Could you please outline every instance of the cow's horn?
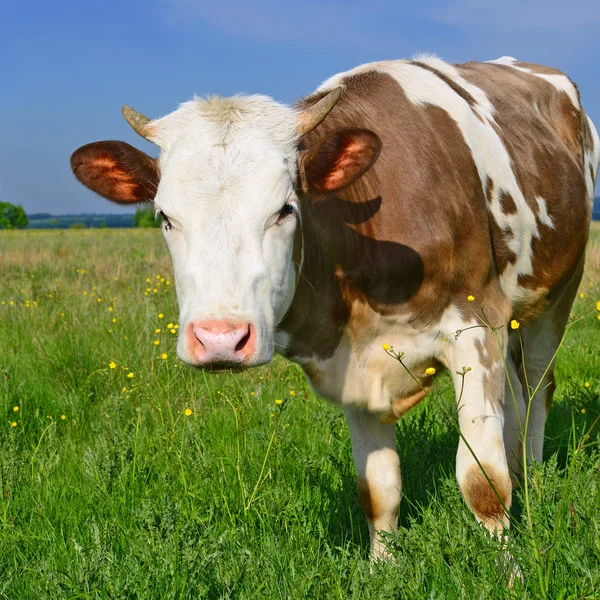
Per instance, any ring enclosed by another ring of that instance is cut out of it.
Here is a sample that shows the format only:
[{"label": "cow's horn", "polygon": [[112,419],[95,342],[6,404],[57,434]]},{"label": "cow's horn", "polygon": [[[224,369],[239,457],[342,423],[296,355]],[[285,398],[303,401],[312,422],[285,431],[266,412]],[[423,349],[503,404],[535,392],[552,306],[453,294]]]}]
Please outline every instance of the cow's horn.
[{"label": "cow's horn", "polygon": [[342,89],[340,86],[331,91],[314,105],[300,113],[298,120],[298,131],[299,135],[303,135],[311,131],[320,124],[332,109],[340,97]]},{"label": "cow's horn", "polygon": [[125,119],[135,132],[143,138],[147,139],[149,133],[147,125],[150,123],[150,119],[144,115],[136,111],[132,108],[126,105],[122,106],[122,113]]}]

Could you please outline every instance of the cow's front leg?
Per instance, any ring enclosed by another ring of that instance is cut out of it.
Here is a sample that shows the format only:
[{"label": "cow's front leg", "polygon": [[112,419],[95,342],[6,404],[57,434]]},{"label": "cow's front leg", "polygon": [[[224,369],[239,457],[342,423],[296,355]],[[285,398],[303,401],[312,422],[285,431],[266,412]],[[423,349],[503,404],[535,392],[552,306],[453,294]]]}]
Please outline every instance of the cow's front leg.
[{"label": "cow's front leg", "polygon": [[351,437],[353,456],[357,473],[357,488],[359,498],[369,525],[372,560],[387,556],[386,547],[378,531],[397,531],[398,507],[401,496],[401,483],[399,457],[397,452],[395,434],[395,424],[382,423],[379,417],[364,411],[346,408],[345,413]]},{"label": "cow's front leg", "polygon": [[512,486],[503,439],[504,416],[503,412],[505,377],[504,359],[507,345],[507,334],[505,329],[496,330],[496,335],[486,328],[476,328],[462,333],[456,340],[451,337],[448,341],[448,364],[453,378],[458,406],[458,416],[461,435],[456,459],[456,474],[464,499],[478,520],[492,532],[498,532],[509,525],[507,511],[511,503]]}]

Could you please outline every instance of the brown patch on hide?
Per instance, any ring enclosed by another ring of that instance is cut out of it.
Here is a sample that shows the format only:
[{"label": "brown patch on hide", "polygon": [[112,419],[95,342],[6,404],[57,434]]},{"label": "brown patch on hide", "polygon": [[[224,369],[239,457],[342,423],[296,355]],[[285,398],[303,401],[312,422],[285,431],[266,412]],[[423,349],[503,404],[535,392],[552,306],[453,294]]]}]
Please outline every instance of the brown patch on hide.
[{"label": "brown patch on hide", "polygon": [[513,214],[517,212],[517,207],[512,197],[509,193],[505,191],[501,191],[499,197],[499,201],[502,212],[506,214]]},{"label": "brown patch on hide", "polygon": [[365,516],[368,521],[377,521],[381,516],[385,514],[385,509],[387,505],[386,501],[377,491],[377,490],[370,487],[367,480],[362,478],[358,478],[357,483],[357,493],[360,503],[364,510]]},{"label": "brown patch on hide", "polygon": [[482,466],[493,486],[493,489],[477,464],[472,465],[468,470],[461,484],[461,488],[465,501],[476,517],[487,525],[500,521],[504,522],[507,517],[505,517],[503,505],[508,509],[511,504],[512,485],[509,474],[499,474],[489,465],[483,463]]}]

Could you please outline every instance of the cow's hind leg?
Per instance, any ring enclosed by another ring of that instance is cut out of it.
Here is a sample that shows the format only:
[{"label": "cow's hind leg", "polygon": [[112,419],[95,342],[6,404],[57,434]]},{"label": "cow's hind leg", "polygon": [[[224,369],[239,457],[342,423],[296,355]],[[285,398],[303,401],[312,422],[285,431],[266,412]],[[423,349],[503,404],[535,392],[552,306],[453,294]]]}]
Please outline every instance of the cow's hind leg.
[{"label": "cow's hind leg", "polygon": [[386,547],[378,532],[383,531],[389,532],[397,530],[398,508],[401,496],[401,488],[400,467],[395,438],[395,424],[382,423],[378,416],[361,410],[346,408],[345,413],[351,437],[353,456],[357,472],[357,486],[359,498],[369,525],[372,556],[373,560],[387,556]]},{"label": "cow's hind leg", "polygon": [[523,354],[520,375],[525,393],[525,400],[529,406],[529,414],[527,428],[527,461],[533,461],[542,462],[545,424],[555,388],[554,371],[556,354],[564,335],[571,308],[581,279],[583,269],[581,265],[556,300],[532,323],[520,330],[523,344]]}]

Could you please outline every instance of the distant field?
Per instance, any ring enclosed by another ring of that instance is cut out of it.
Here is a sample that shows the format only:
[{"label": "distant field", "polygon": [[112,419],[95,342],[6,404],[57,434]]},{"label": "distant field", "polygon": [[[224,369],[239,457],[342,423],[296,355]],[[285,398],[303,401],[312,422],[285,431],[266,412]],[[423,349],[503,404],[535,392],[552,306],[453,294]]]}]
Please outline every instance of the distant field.
[{"label": "distant field", "polygon": [[[571,328],[557,364],[558,388],[547,428],[546,464],[533,468],[530,499],[535,543],[541,556],[538,570],[527,531],[522,489],[516,492],[508,546],[524,577],[509,593],[501,567],[501,546],[480,529],[461,499],[453,474],[458,435],[443,406],[456,413],[449,378],[442,378],[428,398],[396,427],[404,481],[399,533],[389,538],[394,562],[375,566],[370,575],[367,526],[355,493],[355,477],[348,432],[341,412],[313,395],[298,367],[279,359],[270,366],[235,375],[206,375],[182,365],[175,355],[177,308],[170,261],[158,230],[0,231],[0,464],[0,599],[133,598],[357,598],[600,598],[600,462],[598,426],[583,438],[600,412],[600,322],[595,304],[600,298],[600,226],[595,224],[588,256],[588,268],[574,312],[584,316]],[[541,590],[540,571],[550,585]]]}]

